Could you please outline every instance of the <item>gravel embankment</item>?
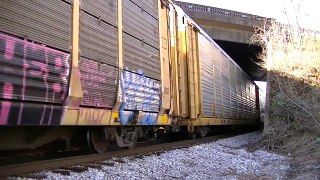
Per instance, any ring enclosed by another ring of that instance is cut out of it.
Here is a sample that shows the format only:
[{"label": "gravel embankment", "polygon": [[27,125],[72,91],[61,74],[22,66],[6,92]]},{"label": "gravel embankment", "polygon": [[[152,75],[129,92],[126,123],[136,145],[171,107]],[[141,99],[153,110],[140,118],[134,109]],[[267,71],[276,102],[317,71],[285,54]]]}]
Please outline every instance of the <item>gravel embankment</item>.
[{"label": "gravel embankment", "polygon": [[253,152],[249,152],[243,147],[249,144],[257,142],[261,139],[261,132],[254,132],[235,137],[229,138],[206,144],[198,145],[188,148],[173,150],[157,155],[146,156],[142,158],[122,158],[123,162],[117,162],[117,160],[110,160],[105,162],[113,162],[115,166],[103,166],[101,170],[94,169],[81,173],[71,173],[71,176],[65,176],[50,172],[40,172],[40,174],[46,174],[48,179],[117,179],[197,179],[201,180],[210,179],[284,179],[289,168],[289,162],[285,157],[267,152],[262,150],[258,150]]}]

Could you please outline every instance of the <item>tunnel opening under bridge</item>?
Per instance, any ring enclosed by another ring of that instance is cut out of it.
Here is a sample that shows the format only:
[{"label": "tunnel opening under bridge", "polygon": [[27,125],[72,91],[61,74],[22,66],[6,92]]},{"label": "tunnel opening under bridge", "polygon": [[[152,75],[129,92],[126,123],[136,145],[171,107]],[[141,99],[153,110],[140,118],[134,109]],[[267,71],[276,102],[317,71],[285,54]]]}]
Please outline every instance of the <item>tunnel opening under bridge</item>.
[{"label": "tunnel opening under bridge", "polygon": [[219,40],[215,40],[215,41],[232,59],[249,75],[252,80],[257,81],[266,81],[266,69],[260,66],[262,62],[257,56],[262,50],[260,46],[254,44],[250,44],[234,42]]}]

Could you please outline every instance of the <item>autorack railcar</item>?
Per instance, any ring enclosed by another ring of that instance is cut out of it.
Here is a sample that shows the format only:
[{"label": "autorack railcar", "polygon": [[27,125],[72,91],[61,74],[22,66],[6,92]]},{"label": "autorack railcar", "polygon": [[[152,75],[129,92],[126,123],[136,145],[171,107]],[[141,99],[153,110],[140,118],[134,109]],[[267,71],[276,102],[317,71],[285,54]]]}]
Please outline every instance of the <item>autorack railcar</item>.
[{"label": "autorack railcar", "polygon": [[212,125],[230,125],[255,123],[259,116],[258,88],[243,71],[202,29],[177,6],[166,0],[148,0],[144,1],[134,0],[30,0],[26,1],[4,0],[0,2],[0,129],[0,150],[33,149],[61,138],[67,142],[84,129],[90,148],[101,153],[106,152],[108,141],[116,141],[120,147],[132,147],[145,129],[154,130],[163,127],[177,131],[184,126],[191,133],[199,132],[204,136]]}]

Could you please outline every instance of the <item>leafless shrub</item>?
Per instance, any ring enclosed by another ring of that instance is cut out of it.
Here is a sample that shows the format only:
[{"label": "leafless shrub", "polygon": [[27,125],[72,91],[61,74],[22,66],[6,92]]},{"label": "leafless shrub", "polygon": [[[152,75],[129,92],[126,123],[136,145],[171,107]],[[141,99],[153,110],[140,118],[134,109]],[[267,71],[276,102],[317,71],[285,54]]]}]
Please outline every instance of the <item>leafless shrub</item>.
[{"label": "leafless shrub", "polygon": [[[269,149],[280,148],[286,151],[292,151],[292,148],[302,147],[308,147],[307,143],[316,144],[316,139],[320,137],[320,44],[320,35],[318,31],[313,30],[303,29],[298,26],[286,25],[270,20],[266,20],[263,24],[255,27],[255,33],[251,40],[253,43],[258,44],[263,47],[263,51],[259,54],[259,58],[265,63],[262,64],[268,71],[268,81],[270,89],[269,94],[269,101],[267,100],[269,107],[265,126],[266,141]],[[290,142],[290,138],[296,140]],[[299,141],[296,137],[301,137]]]}]

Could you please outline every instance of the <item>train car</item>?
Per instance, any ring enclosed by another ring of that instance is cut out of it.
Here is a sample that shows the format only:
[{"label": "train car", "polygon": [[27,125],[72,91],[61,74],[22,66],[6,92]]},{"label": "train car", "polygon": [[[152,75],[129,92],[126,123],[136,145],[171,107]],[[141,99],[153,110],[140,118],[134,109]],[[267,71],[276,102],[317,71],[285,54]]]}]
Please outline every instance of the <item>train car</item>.
[{"label": "train car", "polygon": [[86,142],[92,150],[103,153],[107,150],[109,142],[114,141],[121,147],[133,147],[139,136],[144,136],[146,131],[155,131],[161,127],[177,131],[181,127],[186,127],[191,134],[199,130],[203,135],[211,125],[229,125],[254,123],[258,116],[257,88],[248,77],[215,42],[208,37],[180,8],[167,0],[98,0],[94,1],[84,0],[30,0],[26,1],[12,0],[2,0],[0,6],[0,150],[33,149],[57,140],[64,140],[68,146],[71,140],[81,134],[86,134],[79,140]]},{"label": "train car", "polygon": [[174,117],[180,117],[175,119],[175,123],[178,129],[182,126],[187,126],[188,131],[197,133],[201,136],[205,136],[213,125],[222,125],[253,124],[258,122],[260,112],[259,105],[258,87],[242,69],[210,38],[191,18],[187,16],[179,6],[171,5],[170,23],[173,28],[171,31],[171,54],[173,74],[172,80],[173,96],[173,113]]}]

